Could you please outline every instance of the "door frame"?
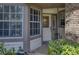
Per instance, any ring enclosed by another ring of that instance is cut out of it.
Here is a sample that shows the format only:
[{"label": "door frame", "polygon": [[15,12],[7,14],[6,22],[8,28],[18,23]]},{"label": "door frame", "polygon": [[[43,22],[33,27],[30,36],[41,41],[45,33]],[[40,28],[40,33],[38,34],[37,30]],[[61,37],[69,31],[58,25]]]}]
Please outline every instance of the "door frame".
[{"label": "door frame", "polygon": [[[53,39],[58,39],[58,35],[57,34],[57,38],[54,38],[53,35],[55,36],[54,32],[53,34],[52,32],[55,30],[56,30],[55,33],[58,33],[58,29],[57,24],[58,23],[57,18],[57,14],[52,14],[51,18],[51,38]],[[52,16],[56,16],[55,25],[56,28],[54,29],[53,26],[53,17]]]}]

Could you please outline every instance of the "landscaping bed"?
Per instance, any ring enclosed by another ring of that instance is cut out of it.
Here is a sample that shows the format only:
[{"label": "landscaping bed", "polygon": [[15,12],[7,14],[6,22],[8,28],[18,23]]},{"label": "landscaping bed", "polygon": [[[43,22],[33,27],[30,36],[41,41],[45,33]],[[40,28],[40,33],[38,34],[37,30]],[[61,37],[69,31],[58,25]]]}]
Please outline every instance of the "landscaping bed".
[{"label": "landscaping bed", "polygon": [[79,53],[79,43],[71,41],[72,40],[60,39],[58,40],[53,40],[49,42],[48,47],[48,54],[51,55],[78,55]]}]

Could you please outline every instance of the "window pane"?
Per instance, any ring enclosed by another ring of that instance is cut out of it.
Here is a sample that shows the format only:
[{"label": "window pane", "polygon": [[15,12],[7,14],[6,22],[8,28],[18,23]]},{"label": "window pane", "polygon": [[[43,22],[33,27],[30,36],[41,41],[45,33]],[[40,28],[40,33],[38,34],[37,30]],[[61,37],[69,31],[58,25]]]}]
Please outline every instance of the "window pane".
[{"label": "window pane", "polygon": [[34,35],[36,35],[36,29],[34,29]]},{"label": "window pane", "polygon": [[37,34],[40,34],[40,29],[37,29]]},{"label": "window pane", "polygon": [[0,29],[3,29],[3,22],[0,22]]},{"label": "window pane", "polygon": [[17,27],[14,29],[20,29],[21,31],[22,27],[22,22],[16,22],[15,26]]},{"label": "window pane", "polygon": [[22,30],[15,30],[15,36],[20,37],[18,36],[22,36]]},{"label": "window pane", "polygon": [[32,26],[32,22],[30,22],[30,29],[34,28]]},{"label": "window pane", "polygon": [[15,36],[15,30],[10,30],[10,36],[13,37]]},{"label": "window pane", "polygon": [[4,36],[9,36],[9,30],[4,30]]},{"label": "window pane", "polygon": [[10,25],[10,29],[13,29],[11,30],[16,29],[20,29],[21,31],[22,27],[22,22],[11,22]]},{"label": "window pane", "polygon": [[4,5],[4,12],[9,12],[9,6]]},{"label": "window pane", "polygon": [[11,12],[15,12],[15,6],[11,6]]},{"label": "window pane", "polygon": [[34,21],[38,21],[38,16],[36,14],[34,17]]},{"label": "window pane", "polygon": [[49,16],[43,16],[43,27],[49,27]]},{"label": "window pane", "polygon": [[9,20],[9,14],[8,13],[4,13],[4,20]]},{"label": "window pane", "polygon": [[32,29],[32,35],[36,35],[34,33],[34,29]]},{"label": "window pane", "polygon": [[38,15],[38,10],[34,10],[34,15]]},{"label": "window pane", "polygon": [[3,30],[0,30],[0,37],[4,36],[3,35]]},{"label": "window pane", "polygon": [[36,10],[34,10],[34,15],[36,15]]},{"label": "window pane", "polygon": [[34,28],[36,28],[36,23],[33,23]]},{"label": "window pane", "polygon": [[16,8],[16,12],[22,12],[22,7],[21,6],[17,6]]},{"label": "window pane", "polygon": [[11,14],[11,20],[15,20],[15,14]]},{"label": "window pane", "polygon": [[33,15],[30,15],[30,21],[33,21],[33,17],[34,19]]},{"label": "window pane", "polygon": [[34,21],[36,21],[35,16],[34,14]]},{"label": "window pane", "polygon": [[9,22],[4,22],[4,29],[9,29]]},{"label": "window pane", "polygon": [[37,23],[37,28],[40,28],[40,23]]},{"label": "window pane", "polygon": [[16,14],[16,20],[22,20],[22,14]]},{"label": "window pane", "polygon": [[38,21],[38,16],[36,16],[36,21]]},{"label": "window pane", "polygon": [[10,29],[13,30],[16,28],[15,22],[10,22]]},{"label": "window pane", "polygon": [[33,14],[33,10],[34,9],[30,8],[30,14]]},{"label": "window pane", "polygon": [[30,29],[30,35],[32,35],[32,29]]},{"label": "window pane", "polygon": [[11,30],[10,35],[10,36],[17,37],[23,36],[22,35],[22,30]]},{"label": "window pane", "polygon": [[3,13],[0,13],[0,20],[3,20]]},{"label": "window pane", "polygon": [[0,12],[3,12],[3,7],[4,6],[0,5]]},{"label": "window pane", "polygon": [[37,9],[35,14],[38,15],[38,11]]}]

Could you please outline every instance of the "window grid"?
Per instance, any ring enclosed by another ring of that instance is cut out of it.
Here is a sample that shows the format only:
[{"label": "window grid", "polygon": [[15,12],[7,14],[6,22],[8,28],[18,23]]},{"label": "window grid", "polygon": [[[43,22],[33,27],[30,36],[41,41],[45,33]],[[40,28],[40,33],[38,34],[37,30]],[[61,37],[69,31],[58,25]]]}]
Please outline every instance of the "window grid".
[{"label": "window grid", "polygon": [[[14,6],[17,7],[14,5],[10,5],[10,6],[8,5],[6,6],[9,6],[9,12],[4,12],[4,7],[5,5],[2,5],[3,9],[3,12],[0,12],[1,13],[3,14],[2,19],[0,19],[0,23],[3,23],[2,26],[3,28],[1,30],[0,28],[0,32],[3,31],[1,36],[1,34],[0,33],[0,37],[4,37],[7,33],[8,34],[7,37],[14,37],[12,36],[11,35],[11,30],[14,30],[9,27],[11,26],[11,22],[17,23],[16,22],[21,24],[21,25],[21,28],[19,29],[16,28],[14,29],[16,33],[17,30],[17,32],[20,31],[21,33],[20,32],[21,35],[17,37],[21,37],[23,34],[22,33],[22,29],[23,25],[22,27],[23,19],[22,17],[21,20],[16,20],[16,18],[12,20],[11,19],[11,14],[12,14],[11,10],[11,6]],[[9,25],[8,26],[9,28],[7,29],[3,29],[6,27],[4,27],[4,23],[6,23],[8,22]],[[5,13],[8,13],[9,18],[5,20],[4,17]],[[23,15],[23,13],[21,12],[18,13],[16,12],[17,13],[13,12],[14,14],[22,14],[21,18]],[[23,9],[21,5],[20,7],[22,8],[22,12],[23,10]],[[17,24],[17,27],[20,26],[20,25]],[[16,27],[16,24],[14,24],[15,25]],[[18,36],[13,36],[16,37]],[[5,31],[5,35],[4,33]],[[17,15],[15,15],[15,16],[16,16]],[[6,32],[6,30],[7,30],[7,31]],[[7,32],[8,31],[10,32]]]},{"label": "window grid", "polygon": [[65,16],[64,18],[64,12],[63,12],[59,14],[60,16],[59,15],[60,23],[60,27],[64,28],[65,24],[65,19],[64,21]]},{"label": "window grid", "polygon": [[30,8],[30,22],[29,20],[30,24],[30,36],[35,36],[40,34],[40,10],[32,8]]}]

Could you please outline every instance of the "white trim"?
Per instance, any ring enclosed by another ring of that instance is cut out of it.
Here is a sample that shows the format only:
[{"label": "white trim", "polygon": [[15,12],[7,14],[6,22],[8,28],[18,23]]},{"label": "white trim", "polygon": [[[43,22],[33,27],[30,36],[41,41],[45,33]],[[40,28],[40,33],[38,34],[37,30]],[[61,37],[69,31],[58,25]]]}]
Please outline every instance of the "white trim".
[{"label": "white trim", "polygon": [[20,39],[24,37],[22,37],[0,37],[0,39]]},{"label": "white trim", "polygon": [[[39,9],[35,7],[31,7],[33,6],[29,7],[36,10],[38,10],[40,13],[39,17],[38,15],[38,20],[40,16],[40,20],[38,21],[30,21],[29,19],[29,23],[32,22],[36,23],[34,22],[39,23],[40,23],[40,34],[32,35],[33,36],[30,35],[31,38],[34,37],[41,35],[41,13],[41,9]],[[31,15],[30,13],[29,17]],[[33,15],[33,14],[32,13],[32,15]],[[37,16],[37,15],[36,14],[36,16]],[[30,27],[29,26],[29,28],[30,28]]]},{"label": "white trim", "polygon": [[30,38],[36,37],[42,34],[40,34],[36,35],[30,36]]}]

